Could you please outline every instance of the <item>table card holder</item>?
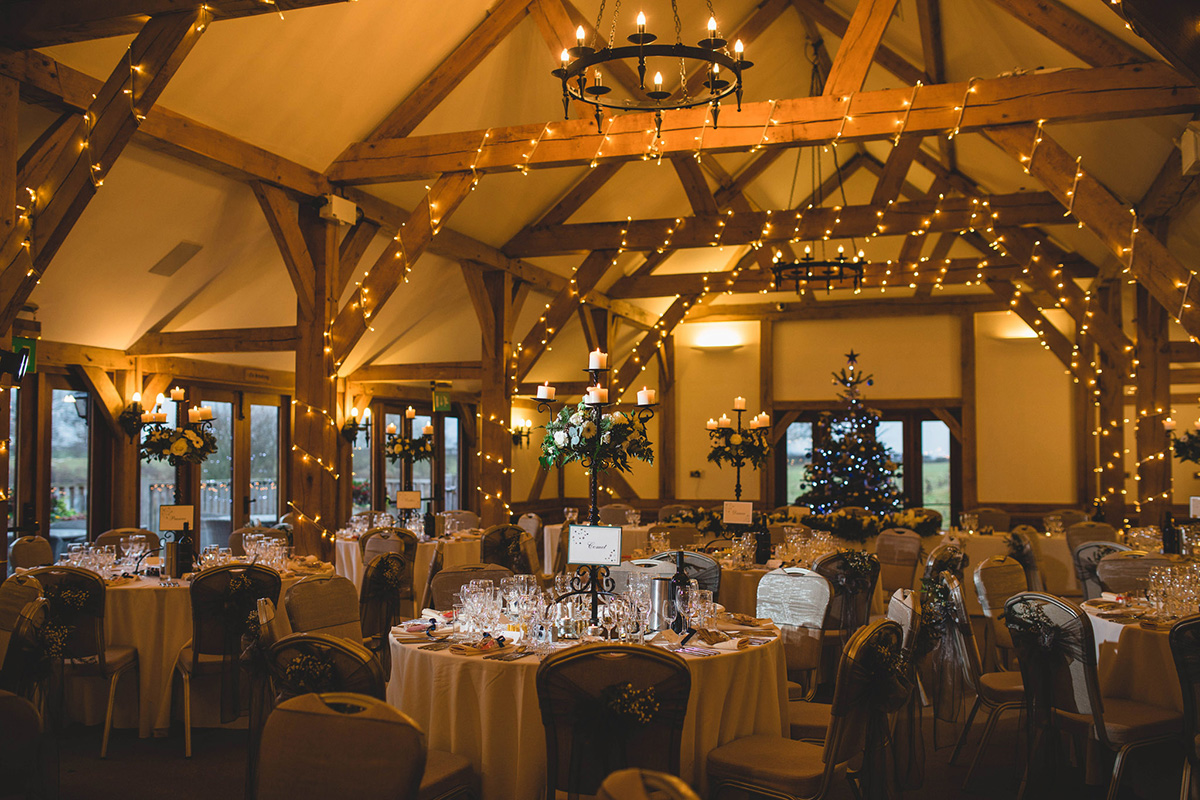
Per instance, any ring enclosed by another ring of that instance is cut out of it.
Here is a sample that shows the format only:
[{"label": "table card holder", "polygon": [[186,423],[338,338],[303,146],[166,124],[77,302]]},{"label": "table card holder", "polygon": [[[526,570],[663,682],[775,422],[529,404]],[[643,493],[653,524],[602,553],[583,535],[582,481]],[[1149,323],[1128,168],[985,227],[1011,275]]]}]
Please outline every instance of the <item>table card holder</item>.
[{"label": "table card holder", "polygon": [[619,565],[621,561],[622,530],[620,526],[580,525],[569,525],[567,562],[579,565],[569,584],[571,590],[560,596],[558,600],[573,596],[587,596],[590,600],[590,625],[595,626],[598,622],[599,596],[614,596],[615,583],[609,572],[609,566]]}]

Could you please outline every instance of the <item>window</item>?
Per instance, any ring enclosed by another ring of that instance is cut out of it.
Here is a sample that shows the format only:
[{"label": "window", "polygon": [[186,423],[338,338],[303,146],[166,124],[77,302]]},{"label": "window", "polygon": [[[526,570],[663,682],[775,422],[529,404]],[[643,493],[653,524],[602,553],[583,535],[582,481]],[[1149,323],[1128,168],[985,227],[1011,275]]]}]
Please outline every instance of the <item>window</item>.
[{"label": "window", "polygon": [[942,512],[943,520],[948,522],[952,517],[951,484],[951,436],[948,426],[940,420],[922,420],[920,424],[922,450],[921,457],[923,506]]},{"label": "window", "polygon": [[211,407],[213,415],[212,432],[216,439],[217,449],[200,466],[200,491],[199,498],[201,535],[200,546],[216,545],[225,546],[233,529],[234,453],[233,404],[228,402],[213,402],[206,398],[202,403]]},{"label": "window", "polygon": [[67,541],[86,539],[89,502],[89,440],[88,417],[90,400],[87,392],[68,389],[52,389],[51,422],[50,473],[51,514],[50,529],[54,538]]},{"label": "window", "polygon": [[[433,481],[434,459],[427,459],[413,463],[413,490],[419,492],[423,502],[432,498],[434,494]],[[433,434],[422,434],[426,426],[432,426],[432,418],[427,415],[417,414],[412,421],[412,435],[414,439],[421,438],[426,435]]]},{"label": "window", "polygon": [[811,452],[813,444],[813,433],[814,423],[810,421],[792,423],[787,429],[785,459],[785,488],[783,497],[778,500],[779,504],[790,504],[793,500],[806,491],[805,478],[805,470],[811,462]]},{"label": "window", "polygon": [[448,416],[443,418],[444,476],[443,490],[444,494],[442,508],[447,509],[460,509],[459,481],[460,477],[459,425],[458,417]]},{"label": "window", "polygon": [[280,516],[280,409],[278,405],[264,405],[252,403],[250,407],[250,468],[249,507],[247,515],[251,524],[262,525],[276,524]]},{"label": "window", "polygon": [[[176,470],[165,460],[160,461],[140,461],[140,523],[143,528],[155,531],[159,530],[159,506],[174,504]],[[167,415],[167,425],[174,428],[177,404],[168,399],[160,406],[159,411]],[[146,429],[142,430],[142,438],[146,436]]]}]

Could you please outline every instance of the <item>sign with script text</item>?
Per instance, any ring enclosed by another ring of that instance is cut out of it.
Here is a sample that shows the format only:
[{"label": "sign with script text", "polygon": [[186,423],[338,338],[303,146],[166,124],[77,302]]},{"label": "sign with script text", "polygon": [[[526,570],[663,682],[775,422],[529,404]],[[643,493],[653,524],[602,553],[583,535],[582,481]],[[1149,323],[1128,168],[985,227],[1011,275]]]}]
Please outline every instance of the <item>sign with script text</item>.
[{"label": "sign with script text", "polygon": [[622,528],[618,526],[605,526],[571,525],[569,529],[568,548],[568,563],[575,564],[602,565],[619,565],[621,561]]}]

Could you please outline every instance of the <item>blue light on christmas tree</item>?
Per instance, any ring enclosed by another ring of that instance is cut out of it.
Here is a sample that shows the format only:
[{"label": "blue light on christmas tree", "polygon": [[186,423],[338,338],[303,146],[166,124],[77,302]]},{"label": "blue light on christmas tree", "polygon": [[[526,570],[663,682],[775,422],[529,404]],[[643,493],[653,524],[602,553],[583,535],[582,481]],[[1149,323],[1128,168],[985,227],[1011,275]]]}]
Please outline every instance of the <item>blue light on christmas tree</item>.
[{"label": "blue light on christmas tree", "polygon": [[833,382],[841,387],[839,395],[847,407],[840,413],[822,413],[820,423],[827,435],[818,447],[815,443],[810,455],[810,462],[805,471],[805,482],[809,490],[796,499],[797,504],[809,506],[815,514],[827,514],[844,507],[860,507],[878,516],[900,510],[902,497],[895,484],[895,476],[899,467],[889,449],[877,440],[876,431],[881,418],[877,411],[864,407],[861,395],[862,387],[873,385],[872,377],[857,371],[858,355],[852,350],[846,355],[847,363],[840,372],[833,373]]}]

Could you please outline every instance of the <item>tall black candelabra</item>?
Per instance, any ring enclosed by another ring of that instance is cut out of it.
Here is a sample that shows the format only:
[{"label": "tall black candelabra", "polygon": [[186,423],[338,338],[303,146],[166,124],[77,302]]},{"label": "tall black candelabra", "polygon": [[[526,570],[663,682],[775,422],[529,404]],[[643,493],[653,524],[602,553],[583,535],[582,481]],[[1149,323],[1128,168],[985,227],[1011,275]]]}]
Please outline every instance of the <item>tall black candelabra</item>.
[{"label": "tall black candelabra", "polygon": [[730,427],[728,418],[722,417],[721,422],[709,420],[708,431],[713,444],[709,459],[719,464],[725,460],[735,468],[735,500],[740,501],[742,492],[741,471],[749,460],[752,467],[757,467],[761,457],[769,447],[768,440],[765,434],[765,414],[755,417],[748,428],[743,428],[742,419],[745,412],[744,406],[732,409],[736,415],[736,427]]}]

